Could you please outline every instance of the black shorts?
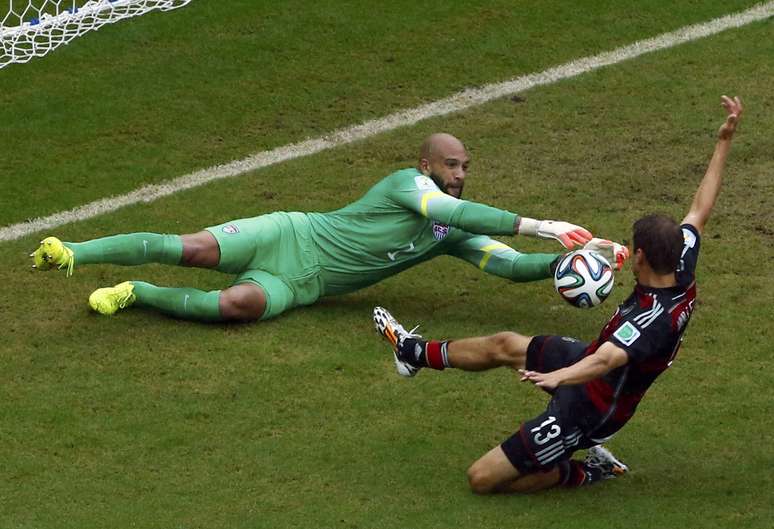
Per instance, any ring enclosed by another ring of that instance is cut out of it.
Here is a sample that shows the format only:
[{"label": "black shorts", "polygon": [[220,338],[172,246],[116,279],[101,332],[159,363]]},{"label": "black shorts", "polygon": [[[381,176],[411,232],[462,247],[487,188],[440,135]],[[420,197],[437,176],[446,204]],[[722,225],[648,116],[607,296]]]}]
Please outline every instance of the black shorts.
[{"label": "black shorts", "polygon": [[[552,397],[545,412],[521,424],[520,429],[502,443],[501,447],[509,460],[520,473],[525,474],[550,470],[561,461],[569,459],[574,451],[592,446],[596,444],[585,436],[586,427],[596,414],[585,396],[585,392],[582,386],[561,386],[551,393]],[[526,369],[541,372],[550,372],[574,364],[584,357],[587,344],[571,338],[556,336],[538,336],[533,338],[528,347],[526,363]]]},{"label": "black shorts", "polygon": [[531,341],[527,349],[526,369],[543,373],[551,372],[576,363],[584,357],[588,344],[571,337],[555,336],[535,336]]}]

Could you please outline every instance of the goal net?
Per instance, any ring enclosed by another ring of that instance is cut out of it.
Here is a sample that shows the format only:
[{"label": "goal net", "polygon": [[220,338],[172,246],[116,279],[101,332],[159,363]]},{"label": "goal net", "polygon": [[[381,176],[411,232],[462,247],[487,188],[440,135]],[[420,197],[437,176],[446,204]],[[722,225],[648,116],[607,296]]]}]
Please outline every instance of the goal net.
[{"label": "goal net", "polygon": [[0,0],[0,5],[7,1],[8,8],[5,13],[0,6],[0,38],[2,46],[1,68],[13,63],[24,63],[35,57],[43,56],[60,46],[92,30],[98,29],[104,25],[128,18],[141,15],[154,10],[168,11],[187,5],[192,0]]}]

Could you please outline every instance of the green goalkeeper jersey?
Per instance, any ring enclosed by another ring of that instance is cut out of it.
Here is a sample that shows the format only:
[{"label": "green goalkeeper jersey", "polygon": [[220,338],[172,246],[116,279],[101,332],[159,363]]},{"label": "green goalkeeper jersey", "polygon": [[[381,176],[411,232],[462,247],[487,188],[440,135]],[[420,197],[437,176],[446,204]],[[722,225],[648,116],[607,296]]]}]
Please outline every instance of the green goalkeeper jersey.
[{"label": "green goalkeeper jersey", "polygon": [[517,281],[528,281],[549,277],[549,265],[558,254],[522,254],[488,236],[493,235],[512,235],[519,216],[513,213],[477,203],[457,199],[441,191],[432,179],[412,168],[398,171],[384,178],[370,189],[363,197],[339,210],[325,213],[308,213],[313,239],[318,249],[324,289],[323,295],[341,294],[362,288],[436,256],[446,254],[461,258],[487,272]]}]

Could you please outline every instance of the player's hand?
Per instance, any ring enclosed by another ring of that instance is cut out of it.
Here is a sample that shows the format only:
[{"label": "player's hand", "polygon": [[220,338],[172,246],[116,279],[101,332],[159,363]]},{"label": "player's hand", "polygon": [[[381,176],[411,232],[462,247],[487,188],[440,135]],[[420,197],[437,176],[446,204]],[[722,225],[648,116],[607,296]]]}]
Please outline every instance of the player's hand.
[{"label": "player's hand", "polygon": [[721,97],[722,101],[722,105],[728,114],[725,123],[720,128],[718,134],[718,139],[723,140],[730,140],[733,136],[736,130],[736,127],[741,117],[743,111],[743,107],[739,97],[730,98],[730,97],[724,95]]},{"label": "player's hand", "polygon": [[553,390],[562,383],[556,372],[542,373],[523,369],[519,369],[519,373],[521,374],[521,382],[530,382],[539,387],[549,391]]},{"label": "player's hand", "polygon": [[571,249],[575,246],[584,244],[591,240],[593,236],[589,231],[582,227],[562,221],[544,220],[539,223],[537,230],[537,236],[541,238],[558,240],[566,249]]},{"label": "player's hand", "polygon": [[592,238],[582,249],[595,252],[606,258],[616,271],[620,271],[624,263],[629,256],[629,251],[627,247],[609,240],[598,238]]}]

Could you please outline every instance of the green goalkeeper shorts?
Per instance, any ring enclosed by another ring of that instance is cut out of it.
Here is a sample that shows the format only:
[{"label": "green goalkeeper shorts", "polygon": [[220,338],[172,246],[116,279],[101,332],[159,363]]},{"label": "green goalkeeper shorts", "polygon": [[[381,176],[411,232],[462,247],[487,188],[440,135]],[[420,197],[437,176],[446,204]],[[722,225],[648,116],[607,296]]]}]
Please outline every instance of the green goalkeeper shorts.
[{"label": "green goalkeeper shorts", "polygon": [[270,319],[296,306],[313,304],[320,296],[323,290],[318,252],[311,235],[311,227],[306,215],[302,213],[275,212],[257,217],[236,220],[205,229],[214,235],[220,247],[220,261],[217,270],[237,276],[232,284],[253,283],[263,288],[266,298],[266,309],[261,319]]}]

